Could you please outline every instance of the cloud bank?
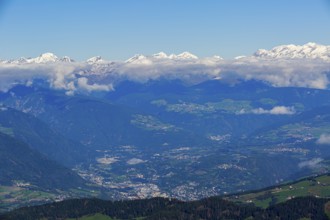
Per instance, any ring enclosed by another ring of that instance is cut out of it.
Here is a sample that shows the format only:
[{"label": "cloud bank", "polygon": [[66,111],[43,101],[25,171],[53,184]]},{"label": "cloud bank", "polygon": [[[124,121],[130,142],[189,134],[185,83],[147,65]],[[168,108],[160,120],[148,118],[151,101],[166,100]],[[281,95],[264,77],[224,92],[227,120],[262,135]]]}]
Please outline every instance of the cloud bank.
[{"label": "cloud bank", "polygon": [[112,84],[108,82],[106,85],[95,83],[90,83],[88,78],[84,77],[79,73],[82,69],[86,69],[86,65],[78,63],[53,63],[49,64],[28,64],[24,65],[12,64],[4,64],[0,65],[0,91],[6,91],[16,85],[21,84],[29,86],[33,85],[33,79],[40,79],[44,80],[48,83],[50,88],[66,91],[68,95],[72,95],[76,92],[83,91],[91,92],[92,91],[109,91],[113,89]]},{"label": "cloud bank", "polygon": [[[140,82],[144,82],[161,78],[174,79],[180,79],[191,84],[195,84],[210,79],[217,79],[226,81],[245,80],[260,80],[277,87],[301,87],[323,89],[329,88],[330,64],[330,60],[318,59],[265,59],[252,56],[231,60],[224,60],[218,57],[202,58],[192,58],[192,55],[186,59],[171,59],[168,57],[156,57],[140,56],[136,59],[130,59],[130,62],[111,62],[100,59],[88,62],[65,62],[61,61],[42,63],[0,63],[0,91],[6,91],[16,84],[31,84],[34,79],[43,79],[48,82],[51,88],[67,91],[68,96],[77,92],[112,91],[117,83],[124,80],[130,80]],[[278,106],[270,110],[260,109],[255,109],[252,113],[259,114],[294,114],[294,109],[282,106]]]}]

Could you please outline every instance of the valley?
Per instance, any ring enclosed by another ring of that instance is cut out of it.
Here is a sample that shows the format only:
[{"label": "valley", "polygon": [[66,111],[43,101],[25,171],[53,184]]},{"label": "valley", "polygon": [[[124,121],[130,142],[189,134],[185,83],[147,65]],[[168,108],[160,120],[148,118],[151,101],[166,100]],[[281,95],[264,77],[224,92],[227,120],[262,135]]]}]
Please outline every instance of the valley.
[{"label": "valley", "polygon": [[[2,133],[22,141],[48,158],[66,166],[80,178],[84,185],[60,189],[46,190],[38,184],[18,188],[16,180],[29,184],[28,180],[12,177],[13,181],[2,185],[9,191],[4,196],[3,211],[34,201],[41,203],[65,199],[95,196],[112,200],[133,199],[143,199],[155,197],[166,197],[189,201],[212,196],[225,195],[252,190],[283,183],[313,174],[329,173],[330,153],[327,142],[320,142],[320,136],[330,134],[330,112],[329,90],[320,90],[300,88],[278,88],[269,86],[261,82],[249,81],[230,86],[216,80],[207,81],[190,87],[179,81],[156,80],[145,84],[123,82],[116,87],[116,91],[85,95],[68,96],[60,91],[51,90],[42,86],[28,87],[20,85],[1,95],[0,125]],[[129,83],[132,90],[126,90],[126,83]],[[279,94],[286,93],[285,98]]]}]

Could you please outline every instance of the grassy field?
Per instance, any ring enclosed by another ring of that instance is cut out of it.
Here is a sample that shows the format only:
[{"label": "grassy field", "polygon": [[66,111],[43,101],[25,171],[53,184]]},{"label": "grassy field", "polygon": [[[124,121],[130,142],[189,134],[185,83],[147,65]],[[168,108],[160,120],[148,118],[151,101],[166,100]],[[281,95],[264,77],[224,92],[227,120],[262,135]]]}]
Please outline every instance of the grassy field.
[{"label": "grassy field", "polygon": [[56,195],[52,194],[52,193],[36,190],[27,189],[23,187],[13,186],[0,186],[0,213],[3,212],[7,211],[11,209],[16,208],[23,205],[27,205],[35,203],[42,202],[52,201],[55,199]]},{"label": "grassy field", "polygon": [[40,204],[57,201],[68,198],[77,197],[97,197],[100,192],[98,191],[92,191],[81,189],[72,189],[69,191],[64,191],[58,190],[53,192],[40,190],[40,189],[32,186],[24,187],[19,186],[15,185],[9,186],[0,185],[0,213],[23,206]]},{"label": "grassy field", "polygon": [[80,218],[72,218],[66,220],[113,220],[113,218],[111,218],[108,216],[98,213],[94,215],[92,215],[84,216]]},{"label": "grassy field", "polygon": [[237,202],[246,203],[252,203],[259,207],[265,208],[270,205],[280,203],[296,197],[308,196],[312,196],[326,198],[330,198],[330,176],[326,175],[321,176],[308,178],[296,182],[278,186],[261,191],[256,191],[244,194],[236,195],[232,195],[225,198],[229,200]]}]

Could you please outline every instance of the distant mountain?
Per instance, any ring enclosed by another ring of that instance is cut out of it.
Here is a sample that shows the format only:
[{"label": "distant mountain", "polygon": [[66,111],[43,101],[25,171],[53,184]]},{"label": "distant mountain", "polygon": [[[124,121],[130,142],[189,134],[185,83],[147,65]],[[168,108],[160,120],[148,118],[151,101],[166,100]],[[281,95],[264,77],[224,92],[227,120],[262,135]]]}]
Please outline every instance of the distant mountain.
[{"label": "distant mountain", "polygon": [[[326,61],[330,61],[330,46],[323,45],[311,42],[301,45],[293,45],[295,44],[281,45],[277,46],[269,50],[264,49],[260,49],[250,56],[238,56],[233,59],[237,61],[244,60],[248,60],[252,58],[273,59],[318,59]],[[161,52],[151,55],[137,54],[123,62],[118,60],[116,63],[137,64],[151,64],[160,63],[168,61],[183,62],[189,61],[190,62],[198,62],[202,61],[202,63],[223,61],[223,58],[219,56],[201,58],[189,52],[185,52],[178,54],[171,54],[169,55],[163,52]],[[70,63],[75,62],[75,60],[67,56],[60,58],[52,53],[48,52],[40,55],[40,56],[33,58],[27,58],[23,57],[13,60],[0,60],[0,64],[30,64],[32,63],[37,64],[54,63],[58,62],[63,63]],[[99,65],[101,64],[106,65],[113,62],[105,60],[100,56],[94,56],[84,62],[92,65],[96,64]]]},{"label": "distant mountain", "polygon": [[101,56],[94,56],[96,57],[92,57],[86,60],[87,63],[92,64],[102,63],[105,62],[102,58]]},{"label": "distant mountain", "polygon": [[326,46],[314,43],[308,43],[304,45],[292,45],[294,44],[278,46],[270,50],[267,50],[261,49],[256,52],[255,51],[254,57],[260,58],[275,59],[280,59],[278,58],[285,59],[317,59],[330,60],[330,46]]},{"label": "distant mountain", "polygon": [[24,183],[46,190],[54,190],[59,189],[66,190],[73,188],[81,187],[85,185],[85,181],[74,172],[67,168],[49,159],[45,156],[36,151],[31,149],[28,145],[10,136],[0,133],[0,185],[15,185],[15,182],[20,183]]},{"label": "distant mountain", "polygon": [[140,54],[137,54],[132,57],[126,60],[125,63],[141,64],[150,64],[153,62],[150,60],[145,56]]},{"label": "distant mountain", "polygon": [[33,116],[10,108],[2,107],[2,110],[0,110],[0,130],[1,130],[28,144],[31,148],[37,150],[49,158],[67,166],[73,166],[79,163],[88,161],[91,159],[91,155],[88,150],[85,146],[79,143],[66,138],[59,133],[54,131],[45,123]]},{"label": "distant mountain", "polygon": [[62,58],[58,58],[55,54],[47,52],[48,53],[44,53],[37,57],[33,58],[26,58],[22,57],[16,60],[1,61],[3,62],[1,63],[14,64],[43,64],[47,63],[64,62],[69,63],[74,62],[74,60],[67,56],[65,56]]},{"label": "distant mountain", "polygon": [[[148,115],[144,116],[144,111],[132,109],[123,105],[111,103],[110,101],[92,97],[84,96],[68,96],[60,92],[55,92],[49,89],[40,89],[36,90],[22,86],[18,86],[10,90],[9,94],[15,94],[15,97],[7,96],[3,99],[4,104],[21,111],[26,112],[35,116],[49,125],[53,130],[69,139],[71,139],[94,149],[126,144],[140,145],[146,148],[151,145],[159,146],[168,140],[176,142],[186,143],[192,140],[197,140],[189,132],[185,132],[173,126],[169,129],[160,127],[168,125],[163,123],[152,117],[148,119]],[[156,128],[152,128],[145,127],[144,123],[155,123]],[[75,152],[80,147],[72,145],[74,148],[66,148]],[[140,138],[148,136],[148,140]],[[73,157],[74,154],[68,154]],[[84,154],[83,150],[80,155]]]},{"label": "distant mountain", "polygon": [[64,56],[58,60],[65,63],[71,63],[75,62],[75,60],[67,56]]},{"label": "distant mountain", "polygon": [[151,64],[154,62],[169,61],[167,60],[176,61],[185,61],[198,60],[198,57],[195,55],[188,52],[184,52],[180,54],[177,55],[175,54],[168,55],[163,52],[161,52],[151,56],[147,56],[139,54],[136,55],[132,57],[125,61],[125,63],[138,64],[142,64],[146,65]]},{"label": "distant mountain", "polygon": [[169,57],[170,59],[183,60],[192,60],[197,59],[199,58],[195,55],[188,52],[184,52],[182,53],[177,55],[173,54],[172,53]]}]

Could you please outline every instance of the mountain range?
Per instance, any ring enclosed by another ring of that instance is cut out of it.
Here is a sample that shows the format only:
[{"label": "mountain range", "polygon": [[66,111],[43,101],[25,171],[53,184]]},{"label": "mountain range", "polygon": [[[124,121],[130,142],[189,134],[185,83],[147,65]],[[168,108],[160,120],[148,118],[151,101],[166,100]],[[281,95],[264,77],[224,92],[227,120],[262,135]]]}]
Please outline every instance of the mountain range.
[{"label": "mountain range", "polygon": [[[234,59],[250,58],[265,59],[320,59],[330,61],[330,46],[327,46],[311,42],[303,45],[293,45],[293,44],[277,46],[270,50],[260,49],[255,52],[252,56],[238,56]],[[186,61],[192,61],[202,59],[216,61],[220,61],[224,59],[217,55],[207,58],[200,58],[193,54],[188,52],[184,52],[178,55],[174,54],[167,55],[167,54],[163,52],[159,52],[150,56],[139,54],[133,56],[125,61],[125,63],[145,64],[149,64],[153,62],[159,62],[163,60]],[[1,64],[36,64],[49,63],[62,62],[67,63],[76,62],[75,60],[67,56],[60,58],[52,53],[48,52],[40,55],[40,56],[33,58],[26,58],[22,57],[18,59],[12,60],[1,60]],[[99,56],[95,56],[84,61],[90,64],[102,64],[109,63],[114,61],[108,61],[104,60]]]}]

